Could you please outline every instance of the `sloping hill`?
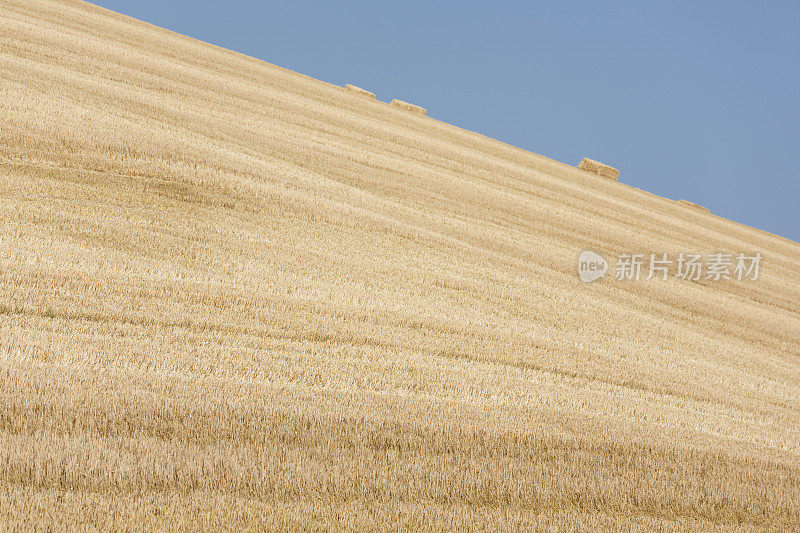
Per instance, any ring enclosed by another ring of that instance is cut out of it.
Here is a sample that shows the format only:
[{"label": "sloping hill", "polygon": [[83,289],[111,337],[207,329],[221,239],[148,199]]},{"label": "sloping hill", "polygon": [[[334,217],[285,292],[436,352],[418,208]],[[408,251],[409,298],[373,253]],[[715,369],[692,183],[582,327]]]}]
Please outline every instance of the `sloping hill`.
[{"label": "sloping hill", "polygon": [[[346,528],[568,526],[634,528],[739,526],[798,529],[800,520],[800,245],[316,80],[72,0],[3,0],[0,9],[0,519],[9,524],[211,528],[271,527]],[[622,253],[762,253],[759,280],[578,281],[576,256],[587,248],[612,258]]]}]

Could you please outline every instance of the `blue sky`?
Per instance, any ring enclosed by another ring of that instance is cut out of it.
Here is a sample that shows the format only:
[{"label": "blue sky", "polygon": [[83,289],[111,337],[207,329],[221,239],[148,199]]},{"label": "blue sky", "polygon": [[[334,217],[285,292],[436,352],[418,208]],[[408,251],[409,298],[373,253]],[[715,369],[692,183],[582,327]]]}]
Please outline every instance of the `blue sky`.
[{"label": "blue sky", "polygon": [[336,84],[353,83],[373,91],[382,100],[398,98],[422,105],[435,118],[573,165],[586,155],[621,169],[621,181],[668,198],[684,198],[708,207],[717,214],[800,242],[800,1],[687,1],[653,2],[630,1],[470,2],[282,2],[181,0],[96,0],[103,7]]}]

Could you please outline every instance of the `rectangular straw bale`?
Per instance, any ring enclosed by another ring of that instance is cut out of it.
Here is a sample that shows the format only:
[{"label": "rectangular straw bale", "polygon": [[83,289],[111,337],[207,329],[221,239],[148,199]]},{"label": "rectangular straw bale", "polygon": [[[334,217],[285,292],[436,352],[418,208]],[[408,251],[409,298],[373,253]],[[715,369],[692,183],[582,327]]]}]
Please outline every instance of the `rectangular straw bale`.
[{"label": "rectangular straw bale", "polygon": [[426,110],[419,106],[402,101],[402,100],[395,99],[391,101],[391,105],[401,108],[405,110],[409,111],[423,115],[426,115]]},{"label": "rectangular straw bale", "polygon": [[710,212],[709,208],[696,204],[687,200],[685,200],[681,199],[676,202],[687,207],[705,212]]},{"label": "rectangular straw bale", "polygon": [[375,94],[371,92],[354,85],[348,84],[345,85],[345,89],[356,93],[374,100],[376,98]]},{"label": "rectangular straw bale", "polygon": [[577,168],[596,174],[609,179],[617,180],[620,174],[619,170],[599,162],[584,157],[583,160],[578,164]]}]

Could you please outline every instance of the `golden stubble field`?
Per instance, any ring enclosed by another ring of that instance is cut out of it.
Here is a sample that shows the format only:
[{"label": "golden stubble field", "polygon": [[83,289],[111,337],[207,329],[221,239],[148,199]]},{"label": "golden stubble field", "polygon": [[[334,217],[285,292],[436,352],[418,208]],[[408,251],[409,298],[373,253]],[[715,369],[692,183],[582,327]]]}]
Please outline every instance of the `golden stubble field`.
[{"label": "golden stubble field", "polygon": [[[0,4],[0,522],[5,526],[224,529],[566,528],[798,530],[800,521],[800,245],[714,216],[325,83],[75,1],[3,0]],[[761,252],[764,257],[758,282],[662,280],[581,284],[575,272],[576,257],[587,247],[611,257],[623,252]]]}]

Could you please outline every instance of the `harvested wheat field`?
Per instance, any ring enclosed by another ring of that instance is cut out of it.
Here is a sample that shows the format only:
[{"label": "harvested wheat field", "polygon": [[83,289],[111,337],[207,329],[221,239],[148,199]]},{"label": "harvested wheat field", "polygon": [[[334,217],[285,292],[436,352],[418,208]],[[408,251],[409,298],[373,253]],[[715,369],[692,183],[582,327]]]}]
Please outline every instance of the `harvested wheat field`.
[{"label": "harvested wheat field", "polygon": [[[0,521],[3,527],[165,529],[459,529],[561,528],[797,530],[800,526],[800,245],[314,79],[72,0],[3,0],[0,9]],[[587,248],[611,258],[621,253],[763,253],[759,280],[579,281],[575,259]]]}]

